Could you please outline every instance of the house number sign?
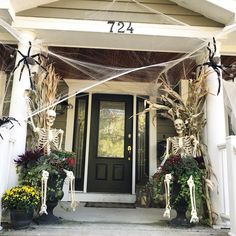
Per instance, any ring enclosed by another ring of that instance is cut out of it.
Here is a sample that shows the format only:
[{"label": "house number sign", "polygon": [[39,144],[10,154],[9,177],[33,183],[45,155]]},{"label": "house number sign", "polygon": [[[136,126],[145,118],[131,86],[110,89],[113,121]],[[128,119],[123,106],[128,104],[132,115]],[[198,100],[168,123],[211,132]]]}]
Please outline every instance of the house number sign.
[{"label": "house number sign", "polygon": [[108,32],[115,33],[130,33],[132,34],[134,30],[133,26],[132,28],[132,24],[131,22],[115,21],[107,21],[107,24],[111,25],[110,26],[110,31]]}]

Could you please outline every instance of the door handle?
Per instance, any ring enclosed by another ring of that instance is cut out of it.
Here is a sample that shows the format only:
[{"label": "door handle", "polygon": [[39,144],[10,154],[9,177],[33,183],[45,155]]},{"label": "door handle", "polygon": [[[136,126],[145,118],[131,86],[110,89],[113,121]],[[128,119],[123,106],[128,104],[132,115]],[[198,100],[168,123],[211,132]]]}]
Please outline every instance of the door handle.
[{"label": "door handle", "polygon": [[131,154],[132,148],[133,147],[129,146],[127,147],[128,153],[129,154]]}]

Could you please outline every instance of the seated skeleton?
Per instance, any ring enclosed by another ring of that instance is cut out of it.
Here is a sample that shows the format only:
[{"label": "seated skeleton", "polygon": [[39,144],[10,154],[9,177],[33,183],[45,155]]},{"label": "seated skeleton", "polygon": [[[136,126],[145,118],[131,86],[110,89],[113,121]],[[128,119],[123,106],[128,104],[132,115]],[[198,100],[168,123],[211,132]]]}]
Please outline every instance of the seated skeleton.
[{"label": "seated skeleton", "polygon": [[178,118],[174,121],[174,125],[177,135],[177,136],[167,138],[166,148],[166,152],[163,160],[160,167],[159,166],[158,171],[160,171],[165,162],[169,157],[171,155],[179,155],[182,157],[191,156],[195,157],[198,143],[197,139],[192,135],[191,136],[185,135],[184,130],[185,132],[185,125],[183,120]]},{"label": "seated skeleton", "polygon": [[[160,173],[167,159],[172,156],[179,155],[183,158],[190,156],[195,157],[196,155],[196,151],[198,143],[197,139],[192,135],[192,136],[185,135],[185,125],[183,120],[181,119],[176,119],[174,122],[175,129],[177,134],[177,136],[171,137],[167,139],[166,152],[164,159],[161,164],[162,165],[158,168],[158,172]],[[197,215],[196,207],[195,192],[195,186],[192,174],[188,180],[186,184],[189,186],[190,196],[191,208],[192,208],[191,212],[191,216],[190,223],[195,223],[199,221],[199,219]],[[176,174],[174,173],[167,173],[165,176],[164,185],[165,183],[166,197],[166,208],[164,213],[163,216],[166,217],[170,218],[170,212],[171,208],[170,203],[170,183],[172,178],[172,174]],[[182,189],[182,184],[181,187]]]}]

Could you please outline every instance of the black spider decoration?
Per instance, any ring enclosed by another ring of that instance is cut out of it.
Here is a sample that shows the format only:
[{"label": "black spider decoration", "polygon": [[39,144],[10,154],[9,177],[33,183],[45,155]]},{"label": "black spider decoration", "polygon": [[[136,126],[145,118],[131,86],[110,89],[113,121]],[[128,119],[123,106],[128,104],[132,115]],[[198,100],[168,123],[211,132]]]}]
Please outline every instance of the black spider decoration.
[{"label": "black spider decoration", "polygon": [[[5,125],[10,124],[11,125],[9,129],[12,129],[14,127],[14,123],[12,122],[15,122],[19,124],[20,125],[19,121],[16,119],[12,117],[2,117],[2,120],[0,117],[0,127]],[[3,137],[0,132],[0,136],[3,140]]]},{"label": "black spider decoration", "polygon": [[201,72],[202,67],[206,66],[211,67],[212,67],[215,72],[217,73],[217,77],[219,85],[218,87],[217,96],[220,92],[221,86],[220,74],[220,70],[226,74],[230,77],[230,79],[234,80],[234,76],[226,71],[227,68],[235,68],[235,65],[230,65],[228,66],[220,64],[220,59],[217,55],[216,57],[215,54],[217,49],[216,46],[216,42],[214,36],[213,39],[213,46],[214,50],[212,51],[210,47],[210,41],[208,44],[207,49],[209,52],[209,58],[208,56],[209,61],[195,67],[195,72],[199,67]]},{"label": "black spider decoration", "polygon": [[[11,75],[13,75],[15,71],[20,65],[22,62],[23,64],[20,73],[19,82],[21,79],[21,78],[23,71],[25,67],[26,66],[28,70],[30,82],[31,88],[34,89],[34,85],[32,79],[31,71],[30,66],[37,64],[46,72],[46,74],[45,78],[46,78],[48,73],[46,68],[41,65],[40,56],[46,59],[48,58],[44,55],[39,53],[32,55],[30,55],[32,44],[29,40],[29,48],[27,54],[28,55],[25,55],[20,51],[17,49],[15,49],[11,56],[12,57],[14,57],[17,53],[18,52],[22,57],[22,59],[20,59],[15,67],[11,73]],[[38,60],[34,59],[37,57],[38,57]]]}]

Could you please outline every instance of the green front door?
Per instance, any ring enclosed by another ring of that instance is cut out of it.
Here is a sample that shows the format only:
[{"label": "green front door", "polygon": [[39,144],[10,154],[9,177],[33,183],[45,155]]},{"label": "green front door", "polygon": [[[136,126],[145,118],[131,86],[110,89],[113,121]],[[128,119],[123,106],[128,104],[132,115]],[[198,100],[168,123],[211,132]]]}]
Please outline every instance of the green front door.
[{"label": "green front door", "polygon": [[98,192],[121,193],[131,193],[132,181],[132,118],[131,118],[133,109],[132,102],[133,101],[131,96],[105,95],[97,94],[93,96],[92,101],[91,127],[88,175],[88,187],[87,185],[88,192]]}]

